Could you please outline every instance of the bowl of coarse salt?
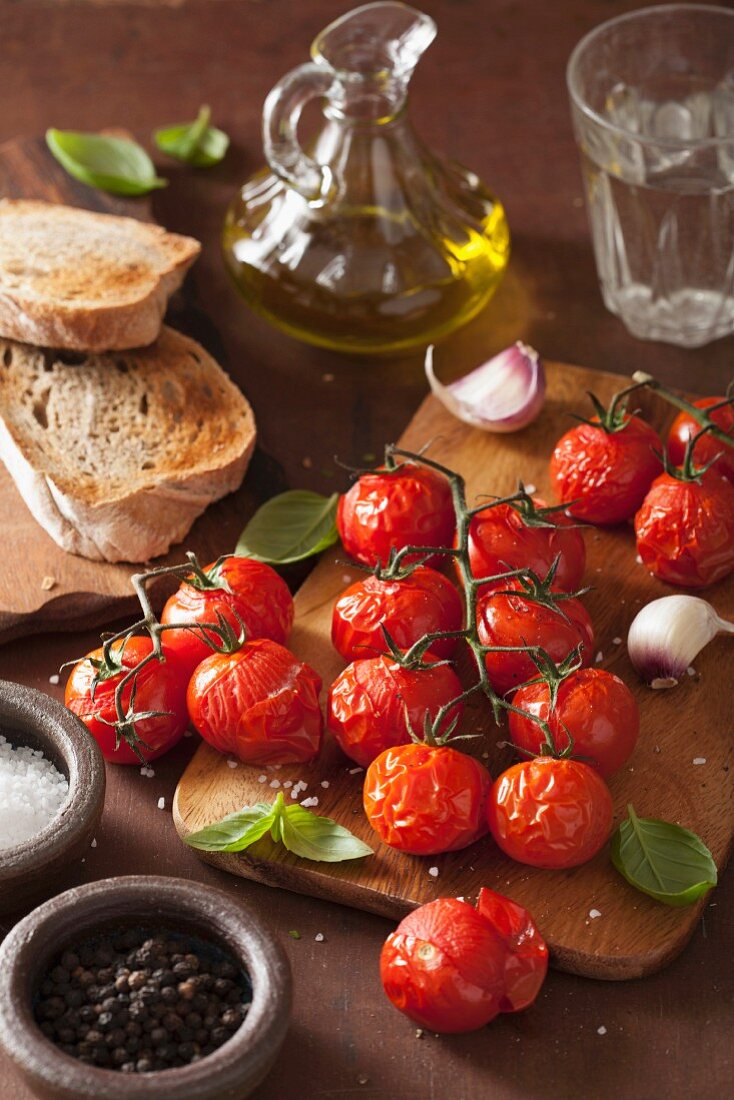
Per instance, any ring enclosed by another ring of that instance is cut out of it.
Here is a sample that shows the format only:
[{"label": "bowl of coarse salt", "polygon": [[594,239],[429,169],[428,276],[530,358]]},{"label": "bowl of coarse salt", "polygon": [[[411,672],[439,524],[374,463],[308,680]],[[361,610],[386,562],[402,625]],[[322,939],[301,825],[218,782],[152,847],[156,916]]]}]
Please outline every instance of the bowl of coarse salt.
[{"label": "bowl of coarse salt", "polygon": [[57,701],[35,690],[0,679],[0,913],[19,910],[40,897],[51,895],[72,862],[81,859],[91,842],[102,813],[105,789],[104,761],[98,746],[79,719]]}]

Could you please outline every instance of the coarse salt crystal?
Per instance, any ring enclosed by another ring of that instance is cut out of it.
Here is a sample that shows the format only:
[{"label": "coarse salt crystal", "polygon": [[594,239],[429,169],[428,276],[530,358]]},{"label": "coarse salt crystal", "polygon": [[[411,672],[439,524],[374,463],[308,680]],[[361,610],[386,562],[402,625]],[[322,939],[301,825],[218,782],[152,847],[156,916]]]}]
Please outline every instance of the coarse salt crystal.
[{"label": "coarse salt crystal", "polygon": [[600,663],[603,659],[603,651],[598,651],[595,658],[595,663]]},{"label": "coarse salt crystal", "polygon": [[281,784],[279,780],[274,778],[269,782],[269,788],[276,789],[280,788]]},{"label": "coarse salt crystal", "polygon": [[140,770],[140,774],[148,778],[154,777],[155,773],[153,768],[148,765],[143,765]]},{"label": "coarse salt crystal", "polygon": [[233,759],[227,759],[227,766],[234,769],[238,767],[238,761]]},{"label": "coarse salt crystal", "polygon": [[58,685],[60,681],[59,674],[53,674],[48,678],[48,682],[53,685]]},{"label": "coarse salt crystal", "polygon": [[318,805],[319,799],[315,796],[311,796],[301,801],[300,805],[305,808],[314,807]]},{"label": "coarse salt crystal", "polygon": [[293,785],[293,781],[291,780],[287,780],[283,782],[283,787],[284,789],[288,789],[292,787]]},{"label": "coarse salt crystal", "polygon": [[157,802],[157,805],[158,809],[163,810],[165,807],[165,799],[164,797],[160,797]]},{"label": "coarse salt crystal", "polygon": [[643,561],[642,557],[638,554],[637,554],[635,559],[638,564],[642,564],[644,562]]},{"label": "coarse salt crystal", "polygon": [[595,919],[601,916],[601,911],[593,907],[588,914],[591,919]]},{"label": "coarse salt crystal", "polygon": [[364,769],[361,767],[355,767],[357,768],[349,769],[349,774],[352,775],[358,774],[358,773],[363,771]]},{"label": "coarse salt crystal", "polygon": [[602,1025],[597,1029],[597,1033],[602,1036],[606,1034],[608,1032],[607,1031],[606,1027]]},{"label": "coarse salt crystal", "polygon": [[267,781],[267,776],[263,774],[262,774],[258,776],[258,781],[261,785]]},{"label": "coarse salt crystal", "polygon": [[622,641],[621,637],[615,636],[612,640],[612,644],[616,646],[616,645],[620,645]]},{"label": "coarse salt crystal", "polygon": [[327,780],[323,780],[320,784],[322,788],[327,789],[329,788],[330,784],[331,783]]},{"label": "coarse salt crystal", "polygon": [[532,494],[537,491],[536,490],[536,486],[534,484],[530,483],[525,485],[525,489],[528,494]]},{"label": "coarse salt crystal", "polygon": [[702,757],[695,757],[692,762],[695,765],[703,765],[707,763],[706,758]]},{"label": "coarse salt crystal", "polygon": [[433,877],[437,877],[439,873],[439,869],[436,865],[428,869],[428,874]]},{"label": "coarse salt crystal", "polygon": [[96,838],[93,838],[91,842],[91,846],[92,848],[96,848],[97,846],[97,842]]},{"label": "coarse salt crystal", "polygon": [[324,934],[320,932],[316,934],[314,938],[316,942],[324,942],[326,938]]},{"label": "coarse salt crystal", "polygon": [[692,677],[696,675],[696,671],[694,667],[693,666],[689,666],[686,671],[688,676]]}]

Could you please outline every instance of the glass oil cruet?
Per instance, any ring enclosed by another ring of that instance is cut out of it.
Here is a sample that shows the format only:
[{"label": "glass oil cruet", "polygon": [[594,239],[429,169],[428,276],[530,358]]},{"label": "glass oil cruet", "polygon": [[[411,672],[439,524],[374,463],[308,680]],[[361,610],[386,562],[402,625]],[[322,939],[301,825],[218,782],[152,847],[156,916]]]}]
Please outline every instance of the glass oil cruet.
[{"label": "glass oil cruet", "polygon": [[[402,353],[438,340],[476,315],[495,291],[509,258],[509,234],[503,207],[472,172],[432,155],[413,130],[406,107],[407,88],[417,62],[436,36],[434,20],[406,5],[388,0],[359,7],[331,23],[312,43],[312,61],[289,72],[268,94],[263,115],[264,148],[268,166],[245,183],[226,215],[223,242],[226,264],[249,305],[285,332],[309,343],[345,352],[368,354]],[[322,99],[324,124],[306,152],[298,143],[297,128],[303,107],[312,98]]]}]

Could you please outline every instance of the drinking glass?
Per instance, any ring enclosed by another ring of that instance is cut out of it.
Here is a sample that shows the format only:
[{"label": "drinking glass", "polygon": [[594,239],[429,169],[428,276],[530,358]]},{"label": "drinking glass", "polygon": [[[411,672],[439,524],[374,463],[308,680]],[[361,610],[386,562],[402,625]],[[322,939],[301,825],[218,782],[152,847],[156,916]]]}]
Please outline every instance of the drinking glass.
[{"label": "drinking glass", "polygon": [[614,19],[594,29],[576,46],[568,65],[567,76],[575,132],[580,151],[595,256],[604,302],[634,336],[689,347],[698,347],[734,331],[734,10],[706,5],[674,4],[643,9]]}]

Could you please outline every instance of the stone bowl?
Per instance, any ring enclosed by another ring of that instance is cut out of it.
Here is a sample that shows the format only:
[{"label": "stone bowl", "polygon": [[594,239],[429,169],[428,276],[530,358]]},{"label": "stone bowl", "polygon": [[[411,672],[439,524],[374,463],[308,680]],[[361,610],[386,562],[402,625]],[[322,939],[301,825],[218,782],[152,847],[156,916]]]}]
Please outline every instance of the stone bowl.
[{"label": "stone bowl", "polygon": [[80,859],[87,850],[99,823],[103,809],[105,789],[105,765],[100,749],[81,721],[59,702],[39,691],[0,679],[0,732],[13,744],[39,749],[66,777],[69,783],[69,796],[59,815],[41,832],[13,848],[0,849],[0,913],[16,911],[53,892],[71,864]]},{"label": "stone bowl", "polygon": [[[276,937],[247,906],[222,891],[185,880],[155,876],[131,876],[103,880],[71,889],[38,907],[12,930],[0,948],[0,1044],[30,1089],[43,1100],[135,1100],[154,1097],[167,1100],[240,1100],[250,1094],[267,1074],[279,1052],[289,1024],[291,1005],[291,975],[288,960]],[[98,932],[137,925],[187,932],[227,950],[248,974],[252,985],[252,1005],[240,1028],[216,1051],[187,1066],[137,1075],[90,1066],[59,1050],[41,1031],[33,1015],[33,1001],[48,964],[57,953]]]}]

